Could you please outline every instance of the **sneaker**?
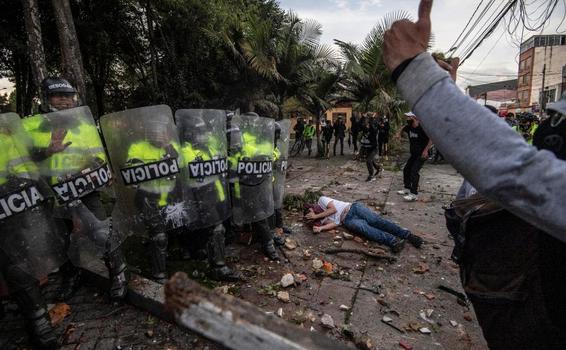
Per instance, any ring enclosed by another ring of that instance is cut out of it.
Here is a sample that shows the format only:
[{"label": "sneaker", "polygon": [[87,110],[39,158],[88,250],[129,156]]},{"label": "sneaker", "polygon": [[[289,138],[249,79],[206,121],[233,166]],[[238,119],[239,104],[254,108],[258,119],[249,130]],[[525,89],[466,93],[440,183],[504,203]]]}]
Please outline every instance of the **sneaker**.
[{"label": "sneaker", "polygon": [[405,240],[397,239],[390,247],[391,251],[395,254],[397,254],[401,252],[404,248],[405,242]]},{"label": "sneaker", "polygon": [[407,236],[407,241],[416,248],[420,248],[424,242],[422,238],[413,234],[409,234],[408,238]]},{"label": "sneaker", "polygon": [[369,182],[373,180],[374,179],[374,175],[370,175],[366,178],[366,182]]},{"label": "sneaker", "polygon": [[404,189],[397,191],[397,194],[400,195],[407,195],[409,194],[409,190],[407,189]]},{"label": "sneaker", "polygon": [[409,194],[403,197],[404,200],[408,202],[413,202],[417,200],[418,199],[417,195],[410,193],[412,194]]}]

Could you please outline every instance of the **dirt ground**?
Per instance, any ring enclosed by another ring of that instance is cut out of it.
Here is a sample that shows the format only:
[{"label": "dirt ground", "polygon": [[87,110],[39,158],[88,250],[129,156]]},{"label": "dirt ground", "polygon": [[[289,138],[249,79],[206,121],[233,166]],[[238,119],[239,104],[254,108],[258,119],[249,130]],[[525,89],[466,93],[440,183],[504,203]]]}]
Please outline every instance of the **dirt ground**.
[{"label": "dirt ground", "polygon": [[[225,284],[207,280],[204,274],[206,264],[182,261],[174,250],[168,265],[171,272],[182,270],[212,288],[235,295],[304,328],[325,334],[347,344],[357,343],[360,348],[385,349],[402,349],[401,341],[407,349],[487,349],[473,310],[455,296],[437,288],[442,285],[462,293],[457,266],[449,259],[453,245],[445,226],[442,206],[450,203],[462,179],[453,168],[446,164],[426,164],[421,172],[421,190],[419,202],[407,203],[395,192],[403,187],[401,167],[406,156],[393,157],[385,163],[385,168],[380,177],[370,182],[364,182],[367,175],[365,163],[354,160],[348,148],[345,155],[324,160],[302,156],[290,160],[286,189],[287,194],[303,194],[305,190],[320,191],[326,195],[345,201],[361,201],[387,218],[423,237],[426,242],[420,250],[407,244],[393,262],[372,258],[356,253],[324,253],[329,249],[376,249],[389,255],[387,248],[357,237],[350,237],[344,229],[316,234],[303,225],[301,212],[285,211],[285,223],[294,233],[287,236],[289,248],[281,247],[281,255],[287,258],[278,263],[267,261],[258,250],[259,246],[240,243],[227,246],[229,264],[245,274],[246,282]],[[174,325],[156,319],[145,312],[126,305],[113,307],[95,286],[86,284],[70,303],[71,313],[57,329],[66,349],[215,349],[219,347]],[[22,320],[13,312],[14,306],[5,302],[8,313],[0,322],[0,348],[29,349]],[[124,246],[132,270],[144,274],[149,266],[145,255],[139,253],[143,248],[144,240],[135,240]],[[288,272],[303,280],[285,289],[280,284],[280,280]],[[55,281],[45,289],[49,301],[56,285]],[[384,324],[384,317],[391,320]]]},{"label": "dirt ground", "polygon": [[[348,150],[349,155],[332,157],[328,160],[304,157],[291,158],[286,191],[290,194],[302,194],[306,190],[318,190],[331,197],[346,201],[361,201],[387,218],[423,237],[426,242],[421,249],[416,249],[408,244],[393,263],[352,253],[327,254],[323,251],[333,248],[367,249],[373,247],[388,249],[373,242],[367,242],[359,238],[344,239],[345,229],[314,234],[302,224],[301,212],[293,211],[286,213],[285,222],[295,232],[287,237],[297,242],[298,247],[292,250],[282,248],[289,262],[267,263],[259,255],[242,254],[249,247],[231,246],[231,255],[240,256],[237,267],[247,273],[250,283],[230,287],[235,294],[262,307],[267,311],[282,314],[283,318],[316,332],[323,332],[342,341],[349,342],[347,334],[355,334],[354,341],[369,343],[378,349],[401,349],[400,340],[416,349],[487,349],[472,309],[453,295],[437,288],[443,286],[462,292],[456,264],[450,260],[453,243],[447,233],[442,207],[453,199],[462,179],[452,167],[446,164],[426,164],[421,172],[420,200],[407,204],[396,191],[403,188],[401,166],[406,157],[400,156],[384,162],[386,170],[375,181],[365,182],[367,174],[365,162],[355,161]],[[307,280],[296,287],[281,288],[278,283],[285,272],[303,275]],[[315,257],[331,264],[332,272],[312,269]],[[324,314],[331,315],[335,327],[329,329],[320,323]],[[279,291],[288,291],[290,302],[282,302],[276,297]],[[382,322],[384,316],[392,319],[389,324]],[[427,328],[431,334],[421,333],[422,328]]]}]

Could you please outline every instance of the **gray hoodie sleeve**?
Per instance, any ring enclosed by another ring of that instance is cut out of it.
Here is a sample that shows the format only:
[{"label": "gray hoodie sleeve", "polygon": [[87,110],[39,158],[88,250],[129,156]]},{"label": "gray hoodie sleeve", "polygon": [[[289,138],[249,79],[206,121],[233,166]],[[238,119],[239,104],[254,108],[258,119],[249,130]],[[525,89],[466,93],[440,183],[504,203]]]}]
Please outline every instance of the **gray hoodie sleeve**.
[{"label": "gray hoodie sleeve", "polygon": [[500,118],[462,93],[444,70],[440,68],[428,53],[423,53],[415,58],[400,76],[397,83],[399,90],[421,122],[426,132],[448,161],[480,192],[498,202],[515,214],[559,239],[566,242],[566,162],[558,159],[551,152],[544,150],[539,151],[526,143],[522,137],[512,129]]}]

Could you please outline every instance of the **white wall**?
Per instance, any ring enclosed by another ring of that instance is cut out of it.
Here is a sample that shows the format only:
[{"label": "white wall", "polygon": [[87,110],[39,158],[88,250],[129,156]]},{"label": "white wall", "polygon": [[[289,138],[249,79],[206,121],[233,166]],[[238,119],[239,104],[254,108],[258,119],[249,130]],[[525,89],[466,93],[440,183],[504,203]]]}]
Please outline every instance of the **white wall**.
[{"label": "white wall", "polygon": [[542,74],[544,62],[546,64],[545,87],[551,89],[558,86],[556,98],[560,98],[560,87],[562,80],[562,68],[566,63],[566,46],[550,46],[548,47],[536,47],[534,55],[533,70],[530,104],[537,103],[539,102],[539,97],[542,85]]}]

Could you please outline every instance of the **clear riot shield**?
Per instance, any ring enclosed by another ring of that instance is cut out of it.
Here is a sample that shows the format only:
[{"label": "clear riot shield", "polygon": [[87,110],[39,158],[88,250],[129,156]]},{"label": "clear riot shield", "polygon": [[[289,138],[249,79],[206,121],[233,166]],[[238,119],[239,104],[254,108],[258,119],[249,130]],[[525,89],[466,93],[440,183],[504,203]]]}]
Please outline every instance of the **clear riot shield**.
[{"label": "clear riot shield", "polygon": [[52,193],[47,185],[41,179],[38,168],[31,158],[29,152],[32,146],[32,142],[22,127],[20,117],[14,113],[0,114],[0,185],[0,270],[15,268],[38,278],[45,276],[63,264],[67,260],[64,239],[64,232],[61,227],[56,225],[52,217]]},{"label": "clear riot shield", "polygon": [[290,134],[290,129],[291,125],[290,120],[277,121],[280,127],[280,132],[276,131],[275,139],[274,160],[273,171],[274,175],[273,192],[275,209],[280,209],[283,207],[285,184],[285,180],[288,162],[288,154]]},{"label": "clear riot shield", "polygon": [[190,109],[176,110],[175,117],[181,145],[181,174],[179,182],[184,195],[185,205],[188,221],[187,225],[189,229],[198,229],[212,227],[224,221],[230,217],[231,213],[227,175],[228,171],[226,130],[226,110]]},{"label": "clear riot shield", "polygon": [[232,129],[238,129],[238,133],[232,132],[231,139],[238,135],[242,140],[231,140],[231,147],[240,143],[239,149],[231,149],[230,162],[230,171],[235,175],[231,177],[231,195],[233,220],[235,224],[239,225],[256,222],[270,217],[274,213],[272,170],[274,130],[274,120],[260,117],[253,112],[241,115],[237,115],[232,118],[231,125]]},{"label": "clear riot shield", "polygon": [[166,104],[126,110],[102,116],[100,122],[107,148],[115,175],[115,190],[117,198],[113,216],[115,230],[128,234],[139,232],[162,232],[182,226],[186,220],[186,216],[182,193],[175,184],[180,171],[179,162],[180,148],[178,136],[171,109]]},{"label": "clear riot shield", "polygon": [[57,206],[54,214],[72,222],[72,229],[69,239],[69,257],[75,265],[86,267],[94,260],[99,259],[122,243],[122,237],[111,229],[111,220],[104,211],[99,192],[108,188],[112,180],[112,174],[98,129],[88,106],[74,108],[28,117],[23,120],[24,127],[32,140],[34,157],[38,162],[42,178],[49,184],[55,195]]}]

